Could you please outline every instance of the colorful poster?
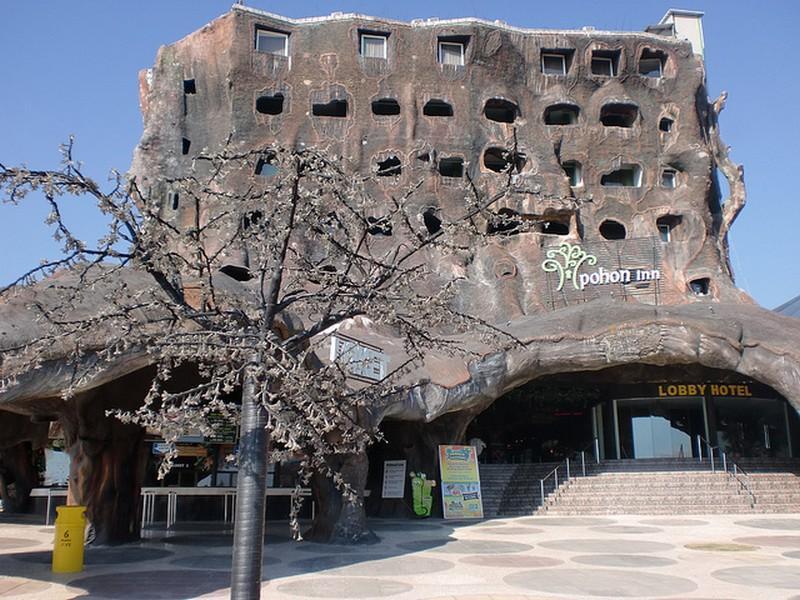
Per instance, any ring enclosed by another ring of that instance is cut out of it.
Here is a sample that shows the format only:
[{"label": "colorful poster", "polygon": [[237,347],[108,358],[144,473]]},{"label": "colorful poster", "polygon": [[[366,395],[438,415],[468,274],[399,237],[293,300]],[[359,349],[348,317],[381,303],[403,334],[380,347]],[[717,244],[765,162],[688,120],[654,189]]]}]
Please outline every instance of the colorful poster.
[{"label": "colorful poster", "polygon": [[472,446],[441,445],[439,449],[439,457],[444,518],[483,518],[483,510],[476,449]]}]

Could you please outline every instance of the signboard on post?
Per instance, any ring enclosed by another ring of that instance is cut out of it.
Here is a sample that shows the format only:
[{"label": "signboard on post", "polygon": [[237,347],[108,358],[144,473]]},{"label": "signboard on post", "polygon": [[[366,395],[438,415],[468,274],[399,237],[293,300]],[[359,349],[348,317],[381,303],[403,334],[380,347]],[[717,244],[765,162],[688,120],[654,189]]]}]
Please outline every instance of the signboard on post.
[{"label": "signboard on post", "polygon": [[483,509],[476,449],[472,446],[456,445],[440,445],[439,450],[439,457],[444,518],[483,518]]},{"label": "signboard on post", "polygon": [[406,460],[388,460],[384,462],[382,498],[403,498],[405,489],[406,465]]}]

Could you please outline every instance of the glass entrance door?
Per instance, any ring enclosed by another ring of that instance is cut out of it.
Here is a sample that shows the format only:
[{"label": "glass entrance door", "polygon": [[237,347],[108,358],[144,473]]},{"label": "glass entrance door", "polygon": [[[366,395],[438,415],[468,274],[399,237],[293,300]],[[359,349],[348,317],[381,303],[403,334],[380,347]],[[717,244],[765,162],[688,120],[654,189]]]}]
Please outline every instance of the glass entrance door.
[{"label": "glass entrance door", "polygon": [[693,457],[695,452],[693,441],[698,434],[705,437],[705,421],[703,409],[702,398],[649,398],[643,399],[617,400],[619,428],[620,458],[634,458]]}]

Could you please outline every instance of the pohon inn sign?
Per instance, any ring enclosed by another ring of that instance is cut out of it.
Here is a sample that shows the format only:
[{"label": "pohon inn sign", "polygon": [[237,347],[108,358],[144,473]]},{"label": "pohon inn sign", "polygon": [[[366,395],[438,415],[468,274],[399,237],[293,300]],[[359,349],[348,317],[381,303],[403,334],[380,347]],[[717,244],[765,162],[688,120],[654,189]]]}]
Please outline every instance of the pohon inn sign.
[{"label": "pohon inn sign", "polygon": [[659,269],[626,268],[608,269],[601,266],[592,272],[585,267],[594,267],[598,261],[596,256],[587,252],[577,244],[563,242],[556,248],[552,248],[546,251],[546,259],[542,264],[542,269],[548,273],[556,273],[558,277],[557,291],[561,291],[568,282],[575,290],[584,290],[589,285],[623,284],[661,280],[661,273]]}]

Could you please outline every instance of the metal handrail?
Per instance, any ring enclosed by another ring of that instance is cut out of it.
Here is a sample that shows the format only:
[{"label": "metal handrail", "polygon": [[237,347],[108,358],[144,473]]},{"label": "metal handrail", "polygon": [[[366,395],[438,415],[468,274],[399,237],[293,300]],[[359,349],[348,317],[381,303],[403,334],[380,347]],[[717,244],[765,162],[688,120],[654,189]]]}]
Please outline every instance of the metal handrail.
[{"label": "metal handrail", "polygon": [[[545,482],[552,476],[554,480],[553,490],[558,489],[559,485],[558,472],[561,467],[565,467],[565,477],[562,481],[567,482],[571,479],[570,462],[569,455],[562,463],[560,463],[544,477],[540,479],[540,494],[541,506],[543,506],[545,501]],[[580,456],[581,468],[582,476],[586,477],[586,463],[585,454],[587,449],[593,446],[596,465],[600,463],[599,450],[599,439],[596,437],[581,450],[573,454],[572,457]]]},{"label": "metal handrail", "polygon": [[[753,506],[757,502],[756,497],[749,483],[749,474],[733,460],[728,461],[727,453],[717,446],[713,445],[698,433],[696,436],[698,456],[698,460],[702,463],[702,446],[701,442],[706,444],[712,472],[716,472],[714,460],[714,451],[719,450],[722,462],[722,470],[739,483],[740,487],[750,495]],[[732,466],[732,472],[728,470],[729,462]],[[740,473],[744,478],[740,477]]]}]

